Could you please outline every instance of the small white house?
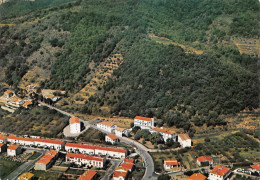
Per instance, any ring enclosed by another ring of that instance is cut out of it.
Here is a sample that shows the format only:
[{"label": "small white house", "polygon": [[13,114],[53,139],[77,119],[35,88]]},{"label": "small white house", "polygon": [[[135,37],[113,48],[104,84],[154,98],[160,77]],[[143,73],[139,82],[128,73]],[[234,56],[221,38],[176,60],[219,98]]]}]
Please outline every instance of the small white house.
[{"label": "small white house", "polygon": [[152,133],[157,133],[161,134],[164,141],[165,143],[167,140],[168,139],[172,139],[175,143],[176,139],[176,132],[171,130],[166,129],[162,127],[161,128],[157,127],[154,128],[149,131]]},{"label": "small white house", "polygon": [[213,160],[209,157],[203,156],[201,156],[197,158],[197,164],[200,166],[206,166],[213,165]]},{"label": "small white house", "polygon": [[115,135],[119,137],[122,137],[123,135],[128,136],[128,130],[124,128],[118,127],[116,127],[115,130]]},{"label": "small white house", "polygon": [[181,147],[185,148],[186,147],[191,147],[192,146],[192,142],[191,139],[188,134],[179,134],[178,137],[178,142],[180,143]]},{"label": "small white house", "polygon": [[218,165],[220,166],[213,167],[215,168],[211,170],[208,178],[210,180],[223,180],[227,179],[227,178],[231,172],[230,170],[231,169],[223,166]]},{"label": "small white house", "polygon": [[134,119],[134,126],[138,126],[142,129],[147,129],[154,128],[154,118],[143,117],[141,116],[136,116]]},{"label": "small white house", "polygon": [[119,140],[117,136],[113,134],[107,134],[105,137],[105,141],[108,142],[112,143],[110,144],[114,144],[118,142],[119,142]]},{"label": "small white house", "polygon": [[69,121],[70,121],[70,133],[72,134],[76,134],[81,132],[81,123],[79,118],[74,116],[72,117],[71,117]]},{"label": "small white house", "polygon": [[165,160],[164,163],[164,169],[167,171],[169,171],[174,168],[179,168],[181,166],[180,162],[179,162],[176,160]]},{"label": "small white house", "polygon": [[115,129],[117,126],[114,124],[110,122],[106,121],[103,121],[97,124],[98,129],[99,128],[110,133],[114,133]]},{"label": "small white house", "polygon": [[22,150],[20,146],[19,145],[15,145],[13,144],[9,146],[7,150],[7,156],[16,156],[20,154],[21,154]]}]

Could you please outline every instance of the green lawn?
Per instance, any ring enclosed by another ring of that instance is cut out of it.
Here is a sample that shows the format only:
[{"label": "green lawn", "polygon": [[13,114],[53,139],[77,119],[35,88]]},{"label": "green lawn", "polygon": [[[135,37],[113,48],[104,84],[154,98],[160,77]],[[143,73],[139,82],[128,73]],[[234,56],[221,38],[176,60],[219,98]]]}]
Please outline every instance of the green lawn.
[{"label": "green lawn", "polygon": [[2,159],[0,159],[0,179],[2,179],[8,175],[18,167],[22,164],[20,163],[11,161]]},{"label": "green lawn", "polygon": [[31,157],[28,158],[28,160],[34,160],[40,156],[42,154],[38,152],[34,152]]}]

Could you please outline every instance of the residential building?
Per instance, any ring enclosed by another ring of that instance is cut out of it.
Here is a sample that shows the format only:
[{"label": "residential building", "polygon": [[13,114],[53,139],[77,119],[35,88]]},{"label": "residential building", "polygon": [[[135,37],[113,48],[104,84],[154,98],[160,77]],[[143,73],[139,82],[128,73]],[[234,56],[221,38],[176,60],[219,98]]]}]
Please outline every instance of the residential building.
[{"label": "residential building", "polygon": [[25,145],[30,146],[35,145],[34,140],[35,139],[30,138],[18,137],[14,135],[10,135],[9,137],[8,135],[8,142],[15,144]]},{"label": "residential building", "polygon": [[195,173],[191,175],[188,179],[189,180],[206,180],[207,178],[207,177],[200,173]]},{"label": "residential building", "polygon": [[134,126],[138,126],[142,129],[147,129],[154,128],[154,118],[143,117],[141,116],[136,116],[134,119]]},{"label": "residential building", "polygon": [[105,155],[110,157],[119,158],[125,158],[126,156],[127,151],[125,149],[119,148],[104,147],[100,146],[95,146],[95,155]]},{"label": "residential building", "polygon": [[29,172],[27,172],[22,174],[16,179],[19,180],[32,180],[34,176],[35,175]]},{"label": "residential building", "polygon": [[94,155],[95,153],[95,146],[91,145],[84,144],[70,143],[66,143],[65,146],[65,150],[68,152],[78,152],[83,154],[87,154]]},{"label": "residential building", "polygon": [[36,146],[41,147],[47,147],[52,149],[59,150],[62,148],[63,143],[64,142],[59,140],[45,139],[35,138],[34,141]]},{"label": "residential building", "polygon": [[14,94],[15,93],[9,90],[6,90],[4,93],[5,98],[11,98]]},{"label": "residential building", "polygon": [[260,164],[255,164],[251,165],[251,166],[253,170],[251,171],[256,172],[259,174],[260,174]]},{"label": "residential building", "polygon": [[157,133],[161,134],[164,141],[165,143],[167,140],[168,139],[172,139],[175,143],[176,139],[176,132],[171,130],[166,129],[162,127],[161,128],[157,127],[154,128],[149,131],[152,133]]},{"label": "residential building", "polygon": [[126,158],[125,157],[124,162],[129,163],[135,163],[135,159],[130,158]]},{"label": "residential building", "polygon": [[90,169],[86,171],[76,180],[96,180],[97,179],[97,175],[96,171]]},{"label": "residential building", "polygon": [[22,149],[19,145],[15,145],[14,144],[10,145],[7,149],[7,156],[16,156],[20,154],[21,154],[22,150]]},{"label": "residential building", "polygon": [[121,168],[122,167],[126,169],[131,172],[132,172],[132,171],[134,167],[134,163],[127,163],[125,162],[121,164]]},{"label": "residential building", "polygon": [[213,165],[213,160],[210,158],[205,156],[201,156],[197,158],[197,164],[200,166],[206,166]]},{"label": "residential building", "polygon": [[110,133],[114,133],[115,129],[117,126],[114,124],[110,122],[106,121],[103,121],[99,123],[98,122],[97,127],[99,127],[101,129]]},{"label": "residential building", "polygon": [[116,127],[115,130],[115,135],[119,137],[122,137],[123,135],[128,136],[128,134],[129,134],[127,129],[119,127]]},{"label": "residential building", "polygon": [[115,171],[124,172],[126,172],[127,174],[128,170],[128,169],[124,167],[120,166],[118,167],[117,168],[116,166]]},{"label": "residential building", "polygon": [[8,151],[7,150],[7,144],[0,143],[0,153]]},{"label": "residential building", "polygon": [[174,168],[179,168],[181,166],[180,162],[179,162],[176,160],[165,160],[164,163],[164,168],[167,172],[168,171]]},{"label": "residential building", "polygon": [[47,169],[51,168],[51,167],[55,162],[55,161],[57,158],[59,153],[57,151],[53,150],[52,150],[48,152],[35,163],[35,165],[34,169],[37,170],[42,170],[46,171]]},{"label": "residential building", "polygon": [[98,157],[96,156],[80,154],[70,153],[69,152],[66,156],[66,162],[72,162],[78,165],[95,166],[93,167],[103,168],[104,165],[106,160],[105,158]]},{"label": "residential building", "polygon": [[33,102],[29,100],[27,101],[25,101],[22,105],[23,107],[27,109],[32,106],[33,106]]},{"label": "residential building", "polygon": [[119,140],[117,136],[113,134],[107,134],[105,137],[105,141],[108,142],[112,143],[110,144],[114,144],[118,142],[119,142]]},{"label": "residential building", "polygon": [[231,169],[223,166],[217,165],[219,166],[214,167],[210,172],[208,179],[211,180],[222,180],[227,179],[227,178],[231,172],[230,170]]},{"label": "residential building", "polygon": [[127,177],[127,172],[114,171],[113,176],[113,178],[111,179],[116,180],[125,180]]},{"label": "residential building", "polygon": [[0,136],[0,143],[3,143],[7,142],[7,136],[1,135]]},{"label": "residential building", "polygon": [[69,121],[70,121],[70,133],[72,134],[76,134],[81,132],[81,123],[79,118],[74,116],[72,117],[71,117]]},{"label": "residential building", "polygon": [[192,142],[191,139],[188,134],[179,134],[178,137],[178,142],[180,143],[181,147],[185,148],[186,147],[191,147],[192,146]]}]

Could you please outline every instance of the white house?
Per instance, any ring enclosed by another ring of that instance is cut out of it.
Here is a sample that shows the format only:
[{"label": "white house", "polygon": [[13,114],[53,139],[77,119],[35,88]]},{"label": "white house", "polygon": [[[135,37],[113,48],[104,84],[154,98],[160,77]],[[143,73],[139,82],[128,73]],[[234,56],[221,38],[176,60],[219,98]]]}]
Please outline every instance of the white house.
[{"label": "white house", "polygon": [[8,142],[15,144],[25,145],[30,146],[35,145],[34,140],[31,138],[18,137],[13,135],[9,135],[11,136],[8,136]]},{"label": "white house", "polygon": [[68,152],[78,152],[83,154],[87,154],[94,155],[95,153],[95,146],[91,145],[84,144],[70,143],[66,143],[65,146],[65,150]]},{"label": "white house", "polygon": [[142,129],[147,129],[154,128],[154,118],[143,117],[141,116],[136,116],[134,119],[134,126],[138,126]]},{"label": "white house", "polygon": [[197,158],[197,164],[200,166],[204,166],[213,165],[213,160],[210,158],[205,156],[201,156]]},{"label": "white house", "polygon": [[191,139],[188,134],[179,134],[178,137],[178,141],[183,148],[187,147],[191,147],[192,143]]},{"label": "white house", "polygon": [[49,151],[35,163],[35,165],[34,169],[37,170],[43,170],[45,171],[51,167],[54,163],[57,158],[59,153],[57,151],[53,150]]},{"label": "white house", "polygon": [[123,135],[128,136],[128,130],[124,128],[118,127],[116,127],[115,130],[115,135],[119,137],[122,137]]},{"label": "white house", "polygon": [[194,173],[187,179],[190,180],[206,180],[207,178],[207,177],[200,173]]},{"label": "white house", "polygon": [[0,135],[0,143],[4,143],[7,142],[7,136]]},{"label": "white house", "polygon": [[39,147],[46,147],[57,150],[60,150],[62,146],[63,142],[64,141],[56,140],[48,139],[44,139],[36,138],[38,139],[34,139],[35,145]]},{"label": "white house", "polygon": [[95,171],[91,169],[90,169],[86,171],[80,176],[79,176],[77,180],[93,180],[97,179],[97,175],[96,171]]},{"label": "white house", "polygon": [[69,121],[70,121],[70,133],[72,134],[76,134],[81,132],[81,123],[79,118],[74,116],[72,117],[71,117]]},{"label": "white house", "polygon": [[78,165],[83,165],[96,167],[100,168],[104,168],[103,167],[105,163],[106,159],[104,158],[99,157],[90,155],[78,154],[72,153],[68,153],[66,156],[66,162],[72,162]]},{"label": "white house", "polygon": [[163,127],[159,128],[160,127],[156,127],[152,129],[150,129],[151,134],[152,133],[157,133],[161,134],[164,141],[165,143],[167,140],[168,139],[172,139],[175,143],[176,139],[176,132],[171,130],[165,129]]},{"label": "white house", "polygon": [[166,171],[170,171],[171,169],[180,167],[181,166],[180,162],[179,162],[176,160],[164,160],[164,168]]},{"label": "white house", "polygon": [[8,151],[7,150],[7,144],[0,143],[0,153]]},{"label": "white house", "polygon": [[105,141],[108,142],[112,143],[110,144],[114,144],[118,142],[119,142],[119,140],[117,136],[113,134],[107,134],[105,137]]},{"label": "white house", "polygon": [[97,127],[110,133],[114,133],[115,129],[117,126],[114,124],[110,122],[106,121],[103,121],[99,123],[98,122]]},{"label": "white house", "polygon": [[215,168],[211,170],[208,178],[210,180],[222,180],[226,179],[229,175],[231,173],[230,168],[229,168],[222,166],[218,165],[220,166],[213,167]]},{"label": "white house", "polygon": [[119,148],[104,147],[100,146],[96,146],[95,149],[95,155],[105,155],[116,158],[125,158],[126,156],[127,151],[125,149]]},{"label": "white house", "polygon": [[20,146],[19,145],[15,145],[14,144],[10,145],[7,149],[7,156],[16,156],[20,154],[21,154],[22,150]]}]

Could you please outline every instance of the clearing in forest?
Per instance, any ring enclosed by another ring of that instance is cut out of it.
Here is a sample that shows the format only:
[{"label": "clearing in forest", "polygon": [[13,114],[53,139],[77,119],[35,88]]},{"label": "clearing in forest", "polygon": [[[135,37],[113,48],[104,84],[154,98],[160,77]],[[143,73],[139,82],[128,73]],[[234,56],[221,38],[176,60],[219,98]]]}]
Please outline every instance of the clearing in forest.
[{"label": "clearing in forest", "polygon": [[259,40],[255,39],[236,38],[233,38],[232,40],[237,47],[241,55],[242,54],[246,54],[254,56],[256,56],[260,57],[260,45]]},{"label": "clearing in forest", "polygon": [[203,54],[203,51],[202,50],[198,50],[192,47],[183,45],[183,44],[178,43],[171,40],[165,37],[160,37],[154,34],[149,34],[149,37],[154,41],[157,43],[163,44],[166,45],[173,44],[173,45],[181,47],[186,53],[192,53],[199,54]]}]

